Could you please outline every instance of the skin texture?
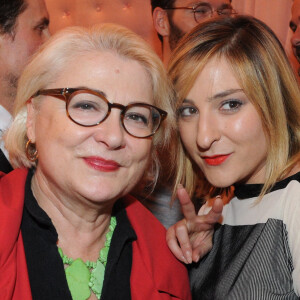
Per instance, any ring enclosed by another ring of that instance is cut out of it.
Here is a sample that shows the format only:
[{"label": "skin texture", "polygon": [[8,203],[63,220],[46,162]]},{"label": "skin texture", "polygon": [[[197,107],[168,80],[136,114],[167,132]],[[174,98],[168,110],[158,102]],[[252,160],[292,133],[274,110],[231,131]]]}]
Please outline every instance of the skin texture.
[{"label": "skin texture", "polygon": [[[116,200],[128,193],[141,178],[148,164],[151,151],[152,138],[140,139],[133,137],[126,133],[120,123],[120,109],[112,109],[111,114],[103,123],[93,127],[82,127],[72,122],[66,115],[65,102],[50,96],[44,96],[36,101],[40,101],[38,106],[32,102],[28,104],[28,113],[27,132],[28,136],[36,145],[39,155],[39,159],[32,186],[35,195],[39,204],[50,216],[58,232],[60,245],[66,254],[75,257],[92,260],[97,259],[109,222],[112,207]],[[134,102],[142,102],[153,104],[150,79],[147,73],[140,64],[132,60],[126,60],[115,54],[104,53],[88,53],[83,56],[77,57],[70,64],[48,88],[79,87],[84,86],[91,89],[101,90],[110,102],[115,102],[125,105]],[[120,167],[110,172],[98,169],[96,165],[92,166],[86,162],[86,157],[96,157],[116,162]],[[79,246],[81,240],[84,247]]]},{"label": "skin texture", "polygon": [[[180,9],[169,11],[163,9],[157,6],[153,13],[154,25],[158,33],[162,36],[163,40],[163,60],[166,65],[167,63],[172,51],[176,46],[180,38],[185,34],[189,32],[198,24],[194,18],[194,14],[192,10],[188,10]],[[210,4],[213,10],[219,9],[227,5],[231,5],[230,0],[212,0],[202,1],[180,0],[175,0],[173,7],[193,7],[195,4],[204,3]],[[219,16],[215,11],[213,17]]]},{"label": "skin texture", "polygon": [[18,17],[14,33],[14,35],[5,34],[0,36],[0,104],[10,112],[12,112],[13,103],[16,93],[18,79],[30,57],[49,36],[48,29],[49,17],[43,0],[27,0],[28,7]]},{"label": "skin texture", "polygon": [[[290,24],[290,27],[294,33],[291,39],[292,46],[293,50],[293,52],[299,63],[300,63],[300,0],[294,0],[292,8],[292,16]],[[300,76],[300,68],[298,68],[298,73]]]},{"label": "skin texture", "polygon": [[[182,141],[186,149],[211,184],[217,187],[228,187],[237,182],[250,183],[263,183],[264,179],[267,150],[267,142],[259,115],[253,105],[241,89],[228,64],[224,59],[217,60],[213,58],[204,68],[197,78],[195,83],[181,107],[181,116],[179,122],[179,128]],[[226,159],[223,157],[215,158],[216,155],[228,155]]]}]

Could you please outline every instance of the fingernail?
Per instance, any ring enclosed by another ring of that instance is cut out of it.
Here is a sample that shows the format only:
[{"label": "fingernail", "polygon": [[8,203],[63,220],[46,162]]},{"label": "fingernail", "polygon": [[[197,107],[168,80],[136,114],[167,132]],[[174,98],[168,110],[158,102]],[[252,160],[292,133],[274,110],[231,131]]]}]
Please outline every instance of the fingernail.
[{"label": "fingernail", "polygon": [[177,189],[182,189],[183,187],[183,185],[182,184],[178,184],[177,187]]},{"label": "fingernail", "polygon": [[185,256],[186,256],[186,260],[187,260],[189,264],[192,263],[192,256],[190,251],[186,251]]},{"label": "fingernail", "polygon": [[201,256],[197,255],[194,257],[194,261],[197,262],[199,261],[200,257]]},{"label": "fingernail", "polygon": [[181,257],[182,261],[184,261],[185,264],[189,264],[187,260],[184,256]]}]

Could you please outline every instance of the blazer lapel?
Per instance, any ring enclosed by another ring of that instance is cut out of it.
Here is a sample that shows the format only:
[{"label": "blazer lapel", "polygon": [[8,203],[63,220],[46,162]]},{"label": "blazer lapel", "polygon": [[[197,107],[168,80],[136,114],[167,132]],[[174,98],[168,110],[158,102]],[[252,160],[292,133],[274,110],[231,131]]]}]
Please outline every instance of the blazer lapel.
[{"label": "blazer lapel", "polygon": [[5,172],[3,173],[8,173],[13,170],[13,169],[9,162],[5,156],[1,149],[0,150],[0,171]]}]

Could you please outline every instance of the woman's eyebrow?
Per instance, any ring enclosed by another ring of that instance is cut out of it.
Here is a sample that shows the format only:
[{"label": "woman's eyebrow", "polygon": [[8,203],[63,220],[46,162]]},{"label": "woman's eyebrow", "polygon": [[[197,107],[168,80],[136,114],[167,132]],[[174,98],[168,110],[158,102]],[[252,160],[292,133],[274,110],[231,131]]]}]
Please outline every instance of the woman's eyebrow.
[{"label": "woman's eyebrow", "polygon": [[100,94],[106,98],[107,98],[106,93],[102,91],[97,89],[93,89],[86,86],[78,86],[74,88],[79,89],[85,89],[90,90],[96,92]]},{"label": "woman's eyebrow", "polygon": [[182,102],[183,103],[194,104],[194,101],[190,99],[185,98]]},{"label": "woman's eyebrow", "polygon": [[[224,91],[223,91],[214,95],[214,96],[208,98],[209,103],[211,101],[212,101],[224,98],[225,97],[239,92],[243,92],[243,89],[229,89]],[[194,104],[195,102],[191,99],[186,98],[181,102],[183,103],[190,104]]]},{"label": "woman's eyebrow", "polygon": [[243,92],[243,89],[230,89],[223,91],[214,95],[214,96],[208,98],[208,101],[211,101],[226,97],[227,96],[240,92]]}]

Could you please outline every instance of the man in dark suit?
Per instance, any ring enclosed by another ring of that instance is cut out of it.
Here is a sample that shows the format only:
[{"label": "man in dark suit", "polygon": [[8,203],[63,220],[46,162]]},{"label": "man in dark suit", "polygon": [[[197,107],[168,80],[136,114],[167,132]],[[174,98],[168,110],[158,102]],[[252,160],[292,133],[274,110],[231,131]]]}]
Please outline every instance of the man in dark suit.
[{"label": "man in dark suit", "polygon": [[5,172],[3,173],[7,173],[13,170],[12,169],[12,168],[9,162],[1,149],[0,150],[0,171]]},{"label": "man in dark suit", "polygon": [[0,2],[0,171],[9,172],[11,169],[8,159],[8,155],[3,142],[1,138],[5,130],[9,127],[12,117],[13,104],[16,94],[18,79],[26,64],[29,58],[48,37],[48,26],[49,22],[48,13],[45,5],[44,0],[11,0]]}]

